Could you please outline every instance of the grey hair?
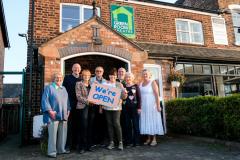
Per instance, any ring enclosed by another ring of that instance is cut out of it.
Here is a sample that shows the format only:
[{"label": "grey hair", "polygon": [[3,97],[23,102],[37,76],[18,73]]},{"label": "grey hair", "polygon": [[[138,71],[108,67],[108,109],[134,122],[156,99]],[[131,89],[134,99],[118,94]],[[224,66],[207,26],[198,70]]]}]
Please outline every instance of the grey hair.
[{"label": "grey hair", "polygon": [[127,77],[131,77],[133,80],[135,78],[134,74],[129,72],[126,72],[125,77],[126,78]]},{"label": "grey hair", "polygon": [[122,67],[121,67],[117,70],[119,71],[121,69],[125,70],[123,71],[126,72],[126,69]]},{"label": "grey hair", "polygon": [[62,78],[63,76],[61,72],[54,72],[53,76],[52,77],[52,81],[55,81],[55,78],[60,75],[61,75]]}]

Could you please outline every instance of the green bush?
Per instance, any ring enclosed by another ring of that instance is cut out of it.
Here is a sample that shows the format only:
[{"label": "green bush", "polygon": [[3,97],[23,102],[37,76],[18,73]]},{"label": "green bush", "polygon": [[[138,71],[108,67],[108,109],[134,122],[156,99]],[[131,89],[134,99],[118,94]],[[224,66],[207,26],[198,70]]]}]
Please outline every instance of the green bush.
[{"label": "green bush", "polygon": [[240,95],[233,95],[235,96],[223,97],[223,98],[211,96],[202,97],[186,98],[180,98],[166,102],[167,121],[167,125],[169,132],[181,134],[186,134],[198,136],[212,137],[221,139],[228,140],[240,141]]}]

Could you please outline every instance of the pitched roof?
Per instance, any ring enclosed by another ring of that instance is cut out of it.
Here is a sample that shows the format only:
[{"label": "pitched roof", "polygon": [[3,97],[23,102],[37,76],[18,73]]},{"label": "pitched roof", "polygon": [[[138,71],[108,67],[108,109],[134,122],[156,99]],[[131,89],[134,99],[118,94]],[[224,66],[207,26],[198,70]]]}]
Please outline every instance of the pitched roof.
[{"label": "pitched roof", "polygon": [[9,41],[7,28],[5,18],[4,10],[2,0],[0,0],[0,23],[3,37],[4,45],[6,48],[9,47],[10,47],[10,45]]},{"label": "pitched roof", "polygon": [[4,84],[3,87],[3,98],[16,98],[20,96],[22,91],[22,84]]},{"label": "pitched roof", "polygon": [[193,6],[186,6],[181,4],[185,1],[180,1],[180,3],[171,3],[158,1],[152,0],[137,0],[141,2],[145,2],[149,3],[162,5],[175,7],[180,8],[194,10],[203,12],[212,13],[218,14],[218,10],[203,8],[197,8]]},{"label": "pitched roof", "polygon": [[45,46],[49,43],[55,40],[60,38],[69,32],[73,30],[86,24],[95,19],[97,22],[103,25],[107,28],[109,29],[116,34],[121,37],[132,45],[138,49],[142,51],[144,51],[144,49],[136,43],[130,39],[125,36],[121,34],[115,30],[101,19],[101,18],[97,16],[93,16],[92,18],[85,22],[80,24],[65,32],[61,34],[46,42],[40,45],[42,46],[39,47],[43,47]]},{"label": "pitched roof", "polygon": [[184,59],[189,59],[204,60],[223,61],[230,61],[239,62],[240,60],[240,51],[235,50],[221,49],[213,49],[202,47],[195,47],[179,45],[171,45],[152,43],[145,43],[139,42],[138,44],[143,48],[148,51],[150,57],[160,58],[161,57],[176,57]]}]

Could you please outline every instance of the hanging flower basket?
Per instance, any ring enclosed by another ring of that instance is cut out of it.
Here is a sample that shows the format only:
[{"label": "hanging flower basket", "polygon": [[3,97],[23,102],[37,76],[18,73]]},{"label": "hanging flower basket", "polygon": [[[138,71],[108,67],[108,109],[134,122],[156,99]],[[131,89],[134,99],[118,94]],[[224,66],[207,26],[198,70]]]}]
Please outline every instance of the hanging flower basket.
[{"label": "hanging flower basket", "polygon": [[172,84],[173,87],[178,87],[184,83],[186,79],[184,75],[183,74],[179,72],[174,70],[173,68],[170,73],[168,78],[168,82]]},{"label": "hanging flower basket", "polygon": [[178,81],[171,81],[171,85],[174,87],[179,87],[180,86],[180,82]]}]

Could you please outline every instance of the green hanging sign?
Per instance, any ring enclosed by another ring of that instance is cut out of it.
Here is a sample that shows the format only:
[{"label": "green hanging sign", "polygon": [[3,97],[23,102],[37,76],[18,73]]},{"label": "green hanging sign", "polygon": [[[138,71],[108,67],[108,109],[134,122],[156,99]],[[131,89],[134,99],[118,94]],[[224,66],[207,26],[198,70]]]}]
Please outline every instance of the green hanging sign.
[{"label": "green hanging sign", "polygon": [[113,29],[124,35],[129,38],[135,38],[134,18],[134,12],[133,8],[129,6],[125,6],[111,5],[111,25]]}]

